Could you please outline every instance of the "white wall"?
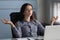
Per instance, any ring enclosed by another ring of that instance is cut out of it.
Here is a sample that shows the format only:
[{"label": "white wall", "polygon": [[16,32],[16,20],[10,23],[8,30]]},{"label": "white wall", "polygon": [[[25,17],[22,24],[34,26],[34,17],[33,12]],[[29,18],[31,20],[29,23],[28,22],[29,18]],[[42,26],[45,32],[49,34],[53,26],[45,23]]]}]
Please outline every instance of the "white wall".
[{"label": "white wall", "polygon": [[60,2],[60,0],[45,0],[45,2],[46,8],[45,6],[46,10],[45,8],[46,12],[46,16],[45,14],[46,22],[47,23],[51,24],[51,21],[50,21],[53,16],[53,10],[52,3],[55,2]]},{"label": "white wall", "polygon": [[37,17],[40,22],[51,24],[51,19],[53,15],[53,14],[52,10],[53,12],[52,7],[52,2],[60,2],[60,0],[37,0],[38,6],[38,12]]},{"label": "white wall", "polygon": [[38,6],[38,12],[37,17],[40,22],[45,22],[45,10],[44,12],[45,8],[44,9],[45,4],[44,6],[45,1],[43,0],[37,0]]}]

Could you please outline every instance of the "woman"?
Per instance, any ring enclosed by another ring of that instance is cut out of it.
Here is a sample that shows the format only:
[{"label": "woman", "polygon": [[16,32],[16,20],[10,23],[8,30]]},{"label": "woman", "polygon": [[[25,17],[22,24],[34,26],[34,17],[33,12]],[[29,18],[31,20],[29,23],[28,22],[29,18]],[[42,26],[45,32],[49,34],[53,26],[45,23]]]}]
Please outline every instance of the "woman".
[{"label": "woman", "polygon": [[14,38],[27,37],[35,37],[39,35],[44,35],[44,28],[40,22],[35,19],[33,11],[33,6],[31,4],[27,3],[26,3],[24,4],[23,4],[21,8],[20,13],[19,19],[21,19],[19,21],[15,23],[15,24],[14,26],[13,22],[6,20],[8,19],[3,19],[3,23],[11,25],[14,37]]}]

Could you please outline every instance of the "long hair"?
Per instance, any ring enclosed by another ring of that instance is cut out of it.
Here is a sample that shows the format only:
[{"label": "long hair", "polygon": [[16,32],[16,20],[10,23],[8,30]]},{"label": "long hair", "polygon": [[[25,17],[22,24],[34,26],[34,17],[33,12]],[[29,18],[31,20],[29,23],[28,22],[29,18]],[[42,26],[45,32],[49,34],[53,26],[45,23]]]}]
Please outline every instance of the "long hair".
[{"label": "long hair", "polygon": [[[32,6],[33,9],[33,6],[31,4],[27,3],[26,3],[22,5],[19,16],[19,20],[22,21],[24,20],[24,12],[27,5],[28,7],[28,5]],[[30,18],[30,20],[34,20],[35,19],[34,12]]]}]

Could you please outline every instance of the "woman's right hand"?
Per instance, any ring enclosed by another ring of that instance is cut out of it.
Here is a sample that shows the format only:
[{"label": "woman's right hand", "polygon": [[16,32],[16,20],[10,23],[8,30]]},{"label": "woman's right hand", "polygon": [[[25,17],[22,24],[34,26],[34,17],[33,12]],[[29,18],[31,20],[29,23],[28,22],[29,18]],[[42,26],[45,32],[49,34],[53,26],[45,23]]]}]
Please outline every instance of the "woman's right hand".
[{"label": "woman's right hand", "polygon": [[1,21],[5,24],[11,24],[12,22],[6,19],[4,19]]},{"label": "woman's right hand", "polygon": [[4,19],[1,21],[5,24],[9,24],[13,27],[14,27],[16,26],[12,23],[13,22],[6,19]]}]

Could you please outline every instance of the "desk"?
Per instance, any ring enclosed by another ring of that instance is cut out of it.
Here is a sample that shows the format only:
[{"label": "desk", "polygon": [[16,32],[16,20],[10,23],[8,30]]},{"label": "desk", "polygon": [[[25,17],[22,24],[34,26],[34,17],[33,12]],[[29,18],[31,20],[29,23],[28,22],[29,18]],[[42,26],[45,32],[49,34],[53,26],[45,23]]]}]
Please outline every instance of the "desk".
[{"label": "desk", "polygon": [[37,37],[32,37],[20,38],[13,38],[1,39],[0,40],[43,40],[45,38],[43,36],[39,36]]}]

